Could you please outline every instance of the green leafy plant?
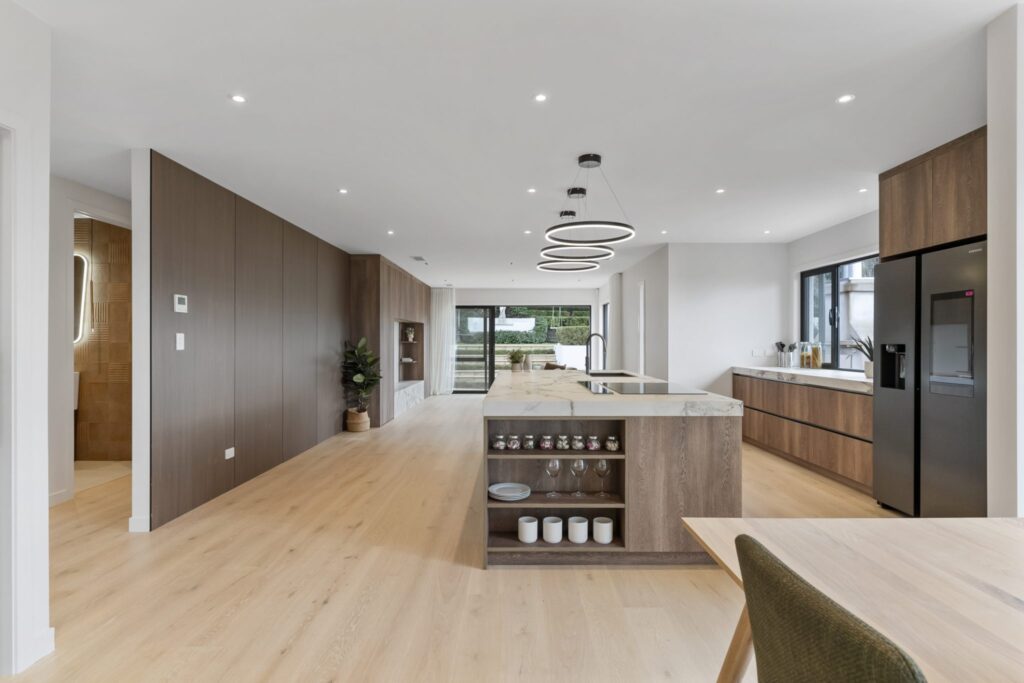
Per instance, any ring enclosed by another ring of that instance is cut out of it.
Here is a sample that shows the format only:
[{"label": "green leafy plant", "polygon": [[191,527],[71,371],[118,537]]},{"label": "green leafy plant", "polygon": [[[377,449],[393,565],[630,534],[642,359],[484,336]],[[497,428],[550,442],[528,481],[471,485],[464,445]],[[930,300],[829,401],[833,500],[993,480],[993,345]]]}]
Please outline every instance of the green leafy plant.
[{"label": "green leafy plant", "polygon": [[370,398],[380,382],[381,375],[377,367],[380,359],[369,349],[366,337],[362,337],[355,346],[347,341],[342,366],[342,383],[348,394],[350,406],[355,407],[358,412],[367,412]]},{"label": "green leafy plant", "polygon": [[586,344],[586,340],[591,331],[589,326],[581,326],[569,326],[557,328],[556,337],[558,343],[565,345],[581,346]]},{"label": "green leafy plant", "polygon": [[872,339],[869,335],[862,338],[855,332],[852,332],[852,340],[855,348],[863,354],[868,361],[873,361],[874,344]]},{"label": "green leafy plant", "polygon": [[522,363],[525,357],[525,353],[519,348],[513,350],[508,353],[508,358],[511,363]]}]

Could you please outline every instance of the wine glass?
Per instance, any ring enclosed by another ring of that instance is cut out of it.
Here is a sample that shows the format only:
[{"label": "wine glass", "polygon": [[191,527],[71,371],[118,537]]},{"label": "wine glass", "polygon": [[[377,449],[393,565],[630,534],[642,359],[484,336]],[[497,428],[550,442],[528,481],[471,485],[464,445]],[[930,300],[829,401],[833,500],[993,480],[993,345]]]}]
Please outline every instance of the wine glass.
[{"label": "wine glass", "polygon": [[603,458],[596,461],[594,465],[594,473],[599,477],[601,484],[601,490],[596,496],[602,498],[607,498],[611,496],[604,490],[604,479],[610,472],[609,460]]},{"label": "wine glass", "polygon": [[570,468],[572,474],[577,477],[578,482],[577,491],[572,495],[575,497],[584,497],[583,486],[583,478],[588,466],[586,461],[580,458],[572,461]]},{"label": "wine glass", "polygon": [[546,462],[545,469],[546,473],[552,478],[552,489],[546,495],[546,497],[551,498],[560,497],[561,494],[557,492],[557,478],[561,470],[561,464],[559,459],[550,459]]}]

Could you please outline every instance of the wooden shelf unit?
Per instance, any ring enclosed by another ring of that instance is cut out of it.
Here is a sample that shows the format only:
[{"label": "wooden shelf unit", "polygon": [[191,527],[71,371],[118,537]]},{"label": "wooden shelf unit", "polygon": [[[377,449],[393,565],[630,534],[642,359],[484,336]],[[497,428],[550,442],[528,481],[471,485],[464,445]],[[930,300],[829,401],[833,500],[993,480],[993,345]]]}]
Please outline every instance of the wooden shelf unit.
[{"label": "wooden shelf unit", "polygon": [[[625,551],[626,481],[626,420],[619,418],[567,418],[485,418],[484,448],[487,476],[486,485],[504,482],[517,482],[531,486],[532,494],[522,501],[506,502],[491,499],[484,490],[487,544],[485,564],[515,563],[560,564],[571,562],[564,554],[581,553],[604,553]],[[542,435],[597,436],[603,444],[608,435],[617,435],[621,448],[616,452],[563,450],[493,450],[490,445],[497,434],[534,435],[538,440]],[[518,517],[523,515],[536,516],[540,527],[544,516],[559,516],[563,521],[563,543],[549,544],[541,540],[531,545],[519,542],[517,536]],[[567,541],[567,519],[572,516],[582,516],[591,521],[590,537],[586,543],[576,544]],[[613,521],[614,538],[611,544],[599,544],[592,540],[592,522],[595,517],[610,517]],[[579,482],[570,470],[570,463],[577,458],[587,461],[588,468],[583,477],[584,497],[573,496]],[[602,482],[592,468],[598,459],[608,460],[611,469]],[[562,460],[561,472],[553,480],[545,471],[546,460]],[[548,498],[546,494],[553,489],[562,494],[559,498]],[[610,496],[602,499],[595,494],[603,488]]]},{"label": "wooden shelf unit", "polygon": [[[398,382],[419,381],[424,380],[423,361],[424,343],[422,343],[425,330],[424,323],[400,320],[397,322],[398,344]],[[414,341],[407,341],[406,330],[410,328],[414,330]],[[403,362],[402,358],[412,358],[412,362]]]}]

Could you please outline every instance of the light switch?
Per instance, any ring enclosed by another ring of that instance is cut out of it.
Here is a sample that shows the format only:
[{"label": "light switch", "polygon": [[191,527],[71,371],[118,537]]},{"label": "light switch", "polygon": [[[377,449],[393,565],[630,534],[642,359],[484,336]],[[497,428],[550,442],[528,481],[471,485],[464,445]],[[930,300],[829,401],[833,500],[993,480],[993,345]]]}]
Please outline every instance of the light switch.
[{"label": "light switch", "polygon": [[179,294],[173,294],[174,308],[174,312],[179,313],[188,313],[188,299],[187,295]]},{"label": "light switch", "polygon": [[176,350],[181,351],[185,350],[185,334],[180,332],[176,333],[175,338]]},{"label": "light switch", "polygon": [[235,455],[235,447],[230,447],[225,449],[224,456],[226,460],[234,459]]}]

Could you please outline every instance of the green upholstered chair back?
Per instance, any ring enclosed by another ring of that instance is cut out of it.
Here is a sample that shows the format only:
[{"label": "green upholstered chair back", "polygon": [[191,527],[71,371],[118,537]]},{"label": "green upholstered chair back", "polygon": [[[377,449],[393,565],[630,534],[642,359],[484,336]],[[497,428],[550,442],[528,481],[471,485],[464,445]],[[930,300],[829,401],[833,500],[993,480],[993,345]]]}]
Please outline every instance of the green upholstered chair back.
[{"label": "green upholstered chair back", "polygon": [[922,683],[926,679],[914,661],[894,643],[809,584],[757,541],[746,535],[740,535],[735,540],[741,571],[753,640],[759,683],[845,682],[854,683]]}]

